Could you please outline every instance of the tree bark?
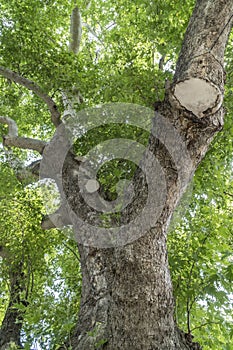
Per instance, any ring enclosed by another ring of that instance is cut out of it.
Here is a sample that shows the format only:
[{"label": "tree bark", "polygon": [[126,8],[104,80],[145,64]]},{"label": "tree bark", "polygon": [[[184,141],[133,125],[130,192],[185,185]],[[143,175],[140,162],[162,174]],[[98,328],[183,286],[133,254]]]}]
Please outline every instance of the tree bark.
[{"label": "tree bark", "polygon": [[[10,265],[9,275],[10,287],[10,293],[9,302],[0,330],[0,350],[4,350],[8,347],[11,342],[16,344],[18,347],[22,347],[21,340],[21,330],[22,328],[24,311],[22,310],[29,304],[25,298],[26,293],[26,289],[25,276],[23,270],[23,264],[20,262],[11,262]],[[21,305],[22,309],[18,306]]]},{"label": "tree bark", "polygon": [[60,117],[60,113],[53,99],[44,92],[41,87],[34,82],[24,77],[23,76],[4,67],[0,66],[0,74],[11,81],[13,81],[23,86],[32,91],[47,104],[49,110],[51,115],[51,120],[52,122],[56,127],[60,125],[61,121]]},{"label": "tree bark", "polygon": [[47,144],[47,142],[40,140],[22,137],[18,137],[18,128],[16,122],[12,119],[8,117],[0,116],[0,123],[8,125],[8,134],[3,136],[3,145],[5,146],[12,147],[17,147],[23,149],[29,149],[34,150],[42,154],[44,149]]},{"label": "tree bark", "polygon": [[[149,147],[164,169],[167,185],[167,196],[163,211],[156,224],[141,238],[126,246],[106,249],[101,249],[79,245],[83,279],[82,296],[78,322],[71,341],[72,349],[138,350],[144,349],[171,350],[200,349],[199,344],[193,343],[191,334],[186,336],[178,330],[173,317],[174,308],[172,287],[168,265],[166,241],[167,230],[171,216],[183,192],[178,183],[178,170],[173,164],[168,152],[162,144],[151,135]],[[207,150],[214,136],[223,127],[223,116],[224,112],[222,107],[224,78],[223,60],[225,47],[232,24],[233,10],[233,2],[229,0],[197,0],[196,5],[189,23],[182,47],[173,81],[167,89],[165,99],[159,106],[155,118],[155,123],[162,114],[176,129],[187,147],[191,161],[187,170],[187,179],[191,177]],[[71,171],[66,170],[65,177],[67,198],[72,197],[76,190],[77,198],[69,203],[75,212],[79,211],[77,184],[72,178]],[[138,193],[138,204],[140,208],[140,193]],[[188,91],[194,91],[193,95],[189,96]]]}]

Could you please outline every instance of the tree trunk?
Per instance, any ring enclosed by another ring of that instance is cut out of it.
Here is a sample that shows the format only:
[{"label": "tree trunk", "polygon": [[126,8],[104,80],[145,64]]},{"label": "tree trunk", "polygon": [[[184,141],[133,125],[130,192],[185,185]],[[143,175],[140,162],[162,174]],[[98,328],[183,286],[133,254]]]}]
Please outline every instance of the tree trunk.
[{"label": "tree trunk", "polygon": [[166,240],[163,228],[159,225],[145,236],[129,246],[112,250],[102,251],[95,249],[82,248],[83,276],[83,293],[78,325],[73,337],[72,348],[85,350],[101,348],[106,349],[190,349],[195,347],[185,345],[173,319],[173,302],[172,289],[168,267],[166,248]]},{"label": "tree trunk", "polygon": [[[26,289],[25,284],[25,276],[23,270],[23,264],[19,262],[16,263],[12,262],[11,263],[9,275],[10,285],[10,294],[9,303],[1,326],[0,331],[0,350],[8,349],[7,348],[11,342],[16,344],[19,347],[21,347],[21,341],[20,343],[22,325],[23,321],[23,315],[24,313],[23,308],[27,306],[27,302],[25,299],[25,293]],[[21,310],[18,305],[22,306]]]},{"label": "tree trunk", "polygon": [[[179,145],[172,141],[169,147],[151,134],[149,148],[163,168],[166,180],[167,190],[166,200],[160,217],[141,238],[124,246],[105,249],[90,247],[79,244],[83,281],[81,303],[78,322],[71,341],[72,349],[83,350],[99,349],[112,350],[144,350],[201,349],[197,343],[193,343],[191,334],[186,335],[178,330],[173,318],[174,306],[171,280],[168,265],[166,241],[167,231],[171,216],[184,190],[205,153],[215,134],[222,128],[224,112],[222,106],[224,83],[223,59],[225,47],[232,24],[233,0],[197,0],[184,40],[173,81],[167,89],[164,101],[159,104],[154,120],[155,126],[163,117],[177,131],[186,148],[190,162],[174,163],[170,152],[172,147],[179,153]],[[72,210],[77,213],[84,211],[76,180],[72,174],[75,167],[70,158],[64,171],[65,192]],[[139,209],[133,207],[126,213],[123,220],[130,221],[133,211]],[[138,207],[143,207],[142,191],[136,194]],[[182,184],[177,180],[183,171]],[[136,174],[135,183],[139,182],[140,174]]]},{"label": "tree trunk", "polygon": [[[174,209],[185,188],[197,162],[188,158],[180,163],[186,164],[185,175],[180,182],[177,166],[173,161],[168,149],[156,138],[151,133],[149,149],[155,155],[163,169],[166,181],[166,198],[162,212],[156,223],[140,238],[126,245],[109,248],[98,248],[79,244],[79,248],[83,279],[82,286],[82,297],[78,323],[73,335],[71,342],[72,349],[78,349],[87,350],[100,348],[109,350],[122,349],[199,349],[198,344],[192,343],[191,339],[178,330],[173,317],[174,309],[172,287],[168,265],[166,242],[167,229]],[[64,167],[64,174],[63,185],[71,208],[83,216],[87,217],[81,197],[81,193],[77,189],[77,181],[74,175],[75,163],[74,157],[70,154]],[[143,209],[145,197],[141,194],[146,192],[146,187],[141,176],[141,172],[137,171],[134,181],[134,188],[141,188],[136,194],[136,199],[128,210],[122,213],[121,223],[130,222],[138,212]],[[168,148],[172,148],[178,155],[180,150],[179,138],[174,138],[169,141]],[[166,107],[167,102],[162,104],[163,114],[168,120],[171,116],[170,112]],[[150,166],[150,159],[145,156],[142,162],[147,170]],[[159,117],[156,113],[155,127],[161,127]],[[152,207],[156,208],[156,197]],[[76,227],[77,236],[80,228]],[[187,159],[191,162],[187,164]]]}]

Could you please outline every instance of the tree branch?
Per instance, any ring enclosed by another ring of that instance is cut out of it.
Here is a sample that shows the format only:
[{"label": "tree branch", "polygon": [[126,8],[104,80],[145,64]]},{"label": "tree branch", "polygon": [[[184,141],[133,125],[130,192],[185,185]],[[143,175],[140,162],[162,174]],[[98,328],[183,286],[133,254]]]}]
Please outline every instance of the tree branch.
[{"label": "tree branch", "polygon": [[210,322],[206,322],[202,324],[191,329],[190,332],[192,333],[194,330],[199,329],[208,325],[213,324],[220,324],[220,322],[208,321]]},{"label": "tree branch", "polygon": [[40,86],[39,86],[34,82],[4,67],[0,66],[0,74],[6,78],[11,80],[23,86],[32,91],[46,103],[51,114],[51,119],[53,123],[56,127],[60,125],[61,124],[60,113],[58,110],[56,105],[52,98],[44,92]]},{"label": "tree branch", "polygon": [[71,15],[70,32],[70,41],[69,45],[70,51],[74,53],[74,54],[78,54],[80,46],[81,40],[82,30],[82,26],[81,15],[78,7],[76,5],[73,10]]},{"label": "tree branch", "polygon": [[2,258],[6,258],[10,255],[9,254],[5,247],[1,245],[0,246],[0,257]]},{"label": "tree branch", "polygon": [[16,175],[17,179],[21,182],[29,181],[31,183],[33,180],[38,181],[39,179],[39,173],[41,160],[35,160],[37,161],[33,161],[30,165],[25,168],[16,170]]},{"label": "tree branch", "polygon": [[78,261],[80,262],[80,259],[78,255],[73,248],[71,248],[68,244],[64,243],[63,244],[67,249],[71,251]]},{"label": "tree branch", "polygon": [[91,27],[88,23],[83,23],[83,26],[86,27],[89,32],[103,45],[104,45],[103,41],[99,38],[97,34]]},{"label": "tree branch", "polygon": [[185,35],[181,51],[177,64],[171,91],[173,96],[170,96],[170,102],[181,108],[193,113],[198,119],[212,115],[220,109],[223,99],[225,74],[224,69],[224,53],[229,34],[231,30],[233,19],[233,4],[232,0],[197,0],[196,4]]},{"label": "tree branch", "polygon": [[9,125],[8,126],[8,136],[11,137],[17,137],[18,135],[18,128],[16,122],[12,119],[7,117],[1,116],[0,117],[0,123],[5,124]]},{"label": "tree branch", "polygon": [[61,205],[56,212],[53,213],[49,215],[45,215],[43,219],[42,220],[41,226],[43,230],[48,230],[52,228],[61,228],[61,229],[69,225],[72,225],[72,223],[70,219],[68,211],[65,206]]},{"label": "tree branch", "polygon": [[[10,282],[9,301],[1,326],[0,331],[0,349],[9,349],[10,342],[14,342],[17,347],[18,348],[22,349],[22,345],[20,340],[25,311],[29,304],[29,301],[25,299],[26,291],[26,276],[24,272],[24,265],[22,260],[18,262],[13,260],[8,262],[10,265],[8,278],[9,277]],[[15,304],[20,305],[16,308]]]},{"label": "tree branch", "polygon": [[228,192],[224,191],[223,193],[228,196],[233,197],[233,194],[232,194]]},{"label": "tree branch", "polygon": [[47,142],[40,140],[30,138],[20,137],[18,135],[18,128],[16,122],[12,119],[7,117],[1,116],[0,117],[0,123],[9,125],[8,126],[8,134],[4,136],[3,137],[3,145],[6,146],[11,146],[20,148],[25,149],[29,149],[34,150],[42,154],[45,146],[47,145]]},{"label": "tree branch", "polygon": [[38,140],[29,138],[21,137],[13,137],[5,136],[3,140],[3,144],[6,146],[12,146],[23,149],[29,149],[34,150],[42,154],[44,149],[47,144],[45,141]]},{"label": "tree branch", "polygon": [[[182,79],[193,66],[193,60],[199,57],[210,54],[214,60],[218,62],[221,67],[223,67],[225,49],[229,34],[231,30],[233,19],[233,2],[230,0],[197,0],[195,8],[191,17],[189,23],[184,39],[182,47],[177,64],[174,80],[177,81]],[[196,70],[192,73],[201,74],[196,65]],[[210,75],[214,79],[214,72],[208,72],[210,78]]]}]

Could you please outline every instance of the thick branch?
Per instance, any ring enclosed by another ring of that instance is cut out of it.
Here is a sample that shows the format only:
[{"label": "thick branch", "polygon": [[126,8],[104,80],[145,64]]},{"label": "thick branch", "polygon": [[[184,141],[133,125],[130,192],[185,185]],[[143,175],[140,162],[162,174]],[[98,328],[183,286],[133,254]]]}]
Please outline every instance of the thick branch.
[{"label": "thick branch", "polygon": [[25,168],[21,169],[16,169],[16,175],[17,179],[21,182],[26,182],[30,183],[35,180],[36,181],[40,180],[39,179],[39,175],[40,165],[41,160],[39,160],[32,162],[30,165]]},{"label": "thick branch", "polygon": [[60,112],[59,112],[55,103],[52,98],[43,91],[40,86],[37,85],[37,84],[30,80],[4,67],[0,66],[0,74],[6,78],[11,80],[23,86],[32,91],[46,103],[48,107],[51,114],[51,119],[53,123],[56,127],[60,125],[61,122],[60,117]]},{"label": "thick branch", "polygon": [[3,142],[4,146],[11,146],[20,148],[25,149],[29,149],[34,150],[42,154],[45,146],[47,145],[47,142],[40,140],[30,138],[20,137],[18,135],[18,128],[16,122],[12,119],[8,117],[0,116],[0,123],[9,125],[8,126],[8,134],[3,137]]},{"label": "thick branch", "polygon": [[22,137],[13,137],[5,136],[3,142],[5,146],[11,146],[23,149],[27,149],[34,150],[42,154],[44,149],[47,144],[45,141],[28,138]]},{"label": "thick branch", "polygon": [[49,215],[46,215],[43,219],[41,225],[41,226],[43,230],[47,230],[53,228],[63,228],[69,225],[72,225],[72,223],[70,219],[69,214],[65,206],[61,205],[61,207],[55,212]]},{"label": "thick branch", "polygon": [[78,54],[80,46],[81,40],[82,28],[81,15],[78,7],[77,6],[72,10],[70,29],[70,51],[74,53],[74,54]]},{"label": "thick branch", "polygon": [[170,101],[173,105],[176,103],[188,111],[191,111],[196,117],[201,118],[213,114],[219,110],[222,104],[224,88],[224,76],[225,74],[223,66],[225,48],[232,25],[233,17],[233,4],[232,0],[197,0],[195,8],[187,29],[178,61],[171,91]]},{"label": "thick branch", "polygon": [[35,176],[37,176],[39,179],[39,175],[40,167],[41,159],[39,160],[33,161],[27,168],[28,171]]},{"label": "thick branch", "polygon": [[[222,67],[224,62],[224,53],[229,34],[232,26],[233,16],[233,2],[230,0],[197,0],[195,8],[189,22],[176,68],[174,80],[177,81],[182,79],[191,67],[195,58],[205,55],[212,55],[214,60],[218,62]],[[212,76],[214,74],[209,71],[208,74]]]},{"label": "thick branch", "polygon": [[18,135],[18,128],[16,122],[12,119],[7,117],[1,116],[0,117],[0,123],[5,124],[9,125],[8,126],[8,136],[11,137],[17,137]]}]

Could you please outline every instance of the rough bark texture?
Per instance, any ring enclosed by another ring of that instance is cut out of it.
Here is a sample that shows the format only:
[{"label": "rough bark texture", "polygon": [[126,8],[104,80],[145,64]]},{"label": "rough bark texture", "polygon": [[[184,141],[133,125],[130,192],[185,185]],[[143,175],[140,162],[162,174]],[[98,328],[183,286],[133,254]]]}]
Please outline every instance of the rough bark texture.
[{"label": "rough bark texture", "polygon": [[25,292],[26,288],[25,283],[25,275],[24,275],[22,263],[17,263],[11,262],[11,266],[9,271],[10,289],[10,294],[9,303],[1,326],[0,331],[0,350],[4,350],[8,348],[8,347],[11,342],[16,344],[17,346],[21,347],[21,343],[20,339],[23,319],[23,311],[18,308],[15,304],[22,305],[22,307],[26,307],[28,305],[26,300],[21,298],[25,297]]},{"label": "rough bark texture", "polygon": [[[126,246],[109,249],[101,249],[79,246],[82,267],[83,281],[82,297],[78,323],[73,335],[71,343],[73,349],[91,350],[89,349],[122,350],[144,350],[200,349],[199,345],[192,342],[190,333],[186,338],[177,328],[173,318],[173,296],[167,257],[166,234],[171,215],[182,193],[177,182],[177,170],[174,166],[165,148],[151,135],[150,142],[150,149],[156,156],[164,168],[167,184],[167,197],[164,209],[156,225],[140,239]],[[179,132],[187,147],[191,160],[188,172],[191,177],[206,152],[211,141],[216,133],[223,127],[223,110],[221,103],[223,96],[224,76],[223,61],[225,47],[232,23],[233,5],[232,0],[197,0],[195,8],[186,33],[173,82],[167,90],[165,99],[158,107],[158,112],[168,119]],[[216,103],[207,106],[199,113],[194,113],[183,106],[177,98],[175,88],[181,82],[188,81],[193,78],[204,80],[216,93]],[[81,210],[76,181],[72,177],[72,165],[66,168],[65,173],[66,193],[73,210],[77,212]],[[143,204],[138,200],[137,205]]]}]

